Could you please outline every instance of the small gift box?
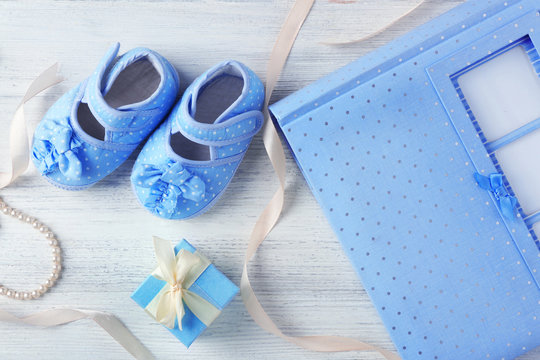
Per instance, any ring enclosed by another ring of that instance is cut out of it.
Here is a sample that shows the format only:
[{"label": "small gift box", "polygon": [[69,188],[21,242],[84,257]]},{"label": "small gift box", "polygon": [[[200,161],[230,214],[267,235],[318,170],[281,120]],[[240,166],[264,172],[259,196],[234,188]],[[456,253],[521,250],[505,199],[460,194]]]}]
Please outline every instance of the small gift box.
[{"label": "small gift box", "polygon": [[146,312],[163,325],[187,347],[212,323],[238,292],[238,287],[234,284],[187,241],[183,240],[174,247],[169,241],[154,237],[154,242],[158,267],[138,288],[131,296]]}]

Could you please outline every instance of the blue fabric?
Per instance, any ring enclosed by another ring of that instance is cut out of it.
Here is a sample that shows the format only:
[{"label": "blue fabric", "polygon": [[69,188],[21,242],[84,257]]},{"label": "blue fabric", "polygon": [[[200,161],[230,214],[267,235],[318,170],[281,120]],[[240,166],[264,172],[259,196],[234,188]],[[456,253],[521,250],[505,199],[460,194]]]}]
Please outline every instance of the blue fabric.
[{"label": "blue fabric", "polygon": [[[91,186],[112,172],[125,161],[142,140],[146,138],[163,119],[169,111],[177,97],[179,86],[177,73],[170,63],[160,55],[153,51],[145,48],[135,48],[117,58],[119,44],[115,44],[107,52],[92,75],[60,98],[48,111],[35,130],[32,151],[32,159],[39,172],[55,185],[68,190],[79,190]],[[116,109],[107,104],[104,97],[122,70],[132,63],[146,56],[152,63],[161,76],[161,82],[154,94],[146,100],[131,106],[127,105]],[[105,129],[105,139],[101,140],[92,137],[83,130],[77,121],[77,112],[81,103],[87,104],[93,115]]]},{"label": "blue fabric", "polygon": [[[272,105],[270,110],[280,127],[312,191],[351,260],[403,359],[503,359],[509,360],[540,346],[540,253],[534,231],[528,227],[517,203],[519,216],[508,218],[503,215],[496,197],[476,184],[474,174],[503,174],[494,157],[487,153],[480,130],[475,128],[474,119],[455,84],[455,75],[492,58],[511,46],[521,46],[528,38],[533,44],[540,45],[540,19],[537,15],[538,1],[498,0],[494,1],[470,1],[390,44]],[[538,53],[534,48],[526,50],[534,66]],[[504,184],[509,195],[514,194],[505,179]],[[531,166],[538,166],[531,157]]]},{"label": "blue fabric", "polygon": [[[168,219],[184,219],[199,215],[208,210],[223,193],[233,177],[253,137],[260,129],[263,122],[262,109],[264,98],[264,90],[262,82],[249,68],[239,62],[229,60],[216,65],[197,78],[188,88],[165,122],[152,134],[139,155],[133,168],[131,179],[134,190],[141,204],[153,214]],[[234,66],[242,74],[244,85],[241,95],[231,106],[212,123],[200,123],[194,119],[196,99],[210,81],[226,67]],[[175,152],[170,145],[171,134],[179,132],[192,142],[209,147],[210,159],[202,161],[186,159]]]},{"label": "blue fabric", "polygon": [[[205,299],[222,311],[237,294],[239,290],[237,286],[233,283],[221,272],[212,263],[192,285],[189,290],[197,294]],[[185,306],[186,312],[182,321],[182,326],[183,330],[179,330],[177,322],[174,329],[167,329],[183,343],[188,348],[193,342],[207,327]],[[136,303],[144,309],[154,298],[166,283],[150,275],[133,293],[131,297]],[[177,254],[182,249],[192,252],[197,251],[188,241],[184,239],[175,246],[175,252]]]}]

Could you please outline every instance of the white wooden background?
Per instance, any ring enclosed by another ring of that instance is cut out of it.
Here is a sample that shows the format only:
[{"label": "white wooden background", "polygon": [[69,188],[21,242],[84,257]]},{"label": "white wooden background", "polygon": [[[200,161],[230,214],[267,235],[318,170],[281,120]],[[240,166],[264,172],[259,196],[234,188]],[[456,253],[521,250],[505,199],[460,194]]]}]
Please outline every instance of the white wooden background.
[{"label": "white wooden background", "polygon": [[[237,284],[240,280],[242,260],[250,231],[257,217],[277,186],[259,136],[255,140],[231,185],[219,203],[207,214],[188,221],[167,221],[152,216],[139,206],[131,190],[129,176],[136,153],[114,173],[90,189],[82,192],[68,192],[52,187],[32,169],[13,185],[0,193],[10,205],[26,210],[52,227],[61,241],[65,256],[63,275],[52,291],[39,300],[23,302],[0,297],[0,308],[21,315],[55,307],[73,307],[106,311],[116,314],[159,359],[379,359],[375,353],[319,354],[302,350],[264,332],[251,320],[238,296],[211,327],[188,350],[134,303],[129,296],[155,265],[151,237],[156,235],[176,241],[185,236]],[[29,1],[0,1],[0,151],[5,165],[9,119],[30,81],[53,62],[61,61],[67,81],[43,94],[28,106],[27,115],[34,127],[49,106],[63,93],[89,74],[111,42],[121,41],[123,51],[136,46],[147,46],[161,53],[175,65],[185,88],[196,76],[218,61],[231,58],[243,61],[264,79],[268,56],[281,25],[293,2],[280,0],[179,2],[170,0],[156,1]],[[252,282],[268,312],[282,328],[292,334],[339,334],[357,337],[388,349],[393,346],[367,295],[294,163],[288,156],[288,196],[284,216],[251,265]],[[375,38],[360,44],[334,47],[320,43],[359,38],[395,18],[415,4],[415,0],[379,0],[361,1],[321,0],[316,3],[299,36],[273,98],[277,100],[457,5],[460,0],[430,0],[411,16]],[[128,359],[129,355],[96,325],[87,320],[53,329],[46,329],[0,324],[0,358],[5,359]],[[45,279],[50,267],[49,246],[28,227],[6,217],[0,217],[0,283],[29,290]],[[520,360],[540,359],[538,349]]]}]

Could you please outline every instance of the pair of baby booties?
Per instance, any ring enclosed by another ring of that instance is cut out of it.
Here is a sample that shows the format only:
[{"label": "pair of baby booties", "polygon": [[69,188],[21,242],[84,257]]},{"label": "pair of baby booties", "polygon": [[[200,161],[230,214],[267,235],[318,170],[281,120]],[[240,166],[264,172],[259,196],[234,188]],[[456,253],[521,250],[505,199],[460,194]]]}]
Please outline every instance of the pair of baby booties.
[{"label": "pair of baby booties", "polygon": [[48,111],[35,130],[32,151],[33,162],[39,171],[52,184],[67,190],[80,190],[95,184],[120,166],[143,140],[149,136],[133,167],[131,181],[135,193],[141,204],[155,215],[169,219],[185,219],[199,215],[208,210],[226,189],[239,165],[253,137],[262,128],[263,118],[264,87],[260,79],[246,66],[236,61],[229,60],[216,65],[197,78],[187,89],[180,100],[176,102],[179,91],[179,79],[176,70],[164,57],[147,48],[135,48],[118,57],[119,44],[115,44],[107,52],[92,75],[61,97]]}]

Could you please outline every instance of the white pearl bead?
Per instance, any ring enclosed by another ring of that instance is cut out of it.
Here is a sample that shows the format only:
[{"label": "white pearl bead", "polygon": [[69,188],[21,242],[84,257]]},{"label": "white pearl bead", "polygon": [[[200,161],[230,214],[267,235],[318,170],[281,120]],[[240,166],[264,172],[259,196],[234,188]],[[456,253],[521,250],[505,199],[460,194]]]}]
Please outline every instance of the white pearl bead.
[{"label": "white pearl bead", "polygon": [[58,242],[53,233],[43,224],[36,219],[14,208],[9,207],[0,197],[0,211],[5,214],[15,217],[19,220],[27,223],[44,234],[50,246],[52,247],[53,261],[52,271],[44,284],[40,285],[38,289],[28,292],[23,291],[19,292],[0,285],[0,295],[4,295],[13,298],[21,300],[35,299],[39,297],[54,285],[55,281],[59,278],[60,273],[62,269],[61,260],[61,250]]}]

